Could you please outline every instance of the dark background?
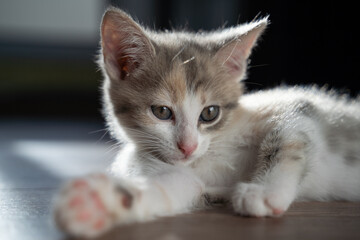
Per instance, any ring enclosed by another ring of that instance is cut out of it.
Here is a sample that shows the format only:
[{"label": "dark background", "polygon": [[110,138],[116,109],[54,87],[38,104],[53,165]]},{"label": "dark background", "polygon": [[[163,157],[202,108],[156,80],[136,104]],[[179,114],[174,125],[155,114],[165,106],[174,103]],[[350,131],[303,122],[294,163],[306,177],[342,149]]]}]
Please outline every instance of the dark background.
[{"label": "dark background", "polygon": [[[247,84],[248,90],[263,89],[284,83],[290,85],[298,84],[307,85],[315,83],[321,86],[326,85],[354,96],[360,91],[359,78],[360,59],[359,54],[359,23],[356,2],[349,4],[342,1],[307,2],[303,1],[211,0],[206,1],[174,0],[135,0],[129,1],[119,0],[97,2],[96,12],[86,14],[94,14],[99,24],[103,11],[110,5],[118,6],[130,13],[142,23],[149,27],[163,30],[174,28],[186,28],[190,30],[208,30],[250,21],[257,16],[270,16],[271,23],[258,47],[252,55]],[[99,36],[96,32],[92,41],[50,41],[40,38],[8,38],[7,32],[0,32],[0,119],[20,119],[24,121],[35,119],[83,120],[102,123],[100,96],[101,75],[94,62],[98,47]],[[79,13],[87,10],[78,2],[58,1],[59,4],[65,3],[73,5]],[[58,9],[47,9],[38,0],[33,2],[40,5],[36,8],[45,8],[40,11],[56,10]],[[10,1],[1,1],[0,8],[6,9]],[[22,7],[22,1],[16,0],[18,9]],[[63,18],[67,19],[67,12],[62,12]],[[52,18],[50,13],[47,18]],[[81,1],[84,5],[87,1]]]}]

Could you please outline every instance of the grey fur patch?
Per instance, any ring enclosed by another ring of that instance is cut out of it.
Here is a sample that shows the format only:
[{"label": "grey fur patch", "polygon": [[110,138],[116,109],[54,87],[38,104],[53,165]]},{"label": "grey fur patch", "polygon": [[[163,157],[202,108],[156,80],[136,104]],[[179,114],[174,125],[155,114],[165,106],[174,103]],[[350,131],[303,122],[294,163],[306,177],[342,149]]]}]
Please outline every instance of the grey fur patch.
[{"label": "grey fur patch", "polygon": [[[303,132],[293,133],[301,137],[302,141],[296,142],[287,141],[287,139],[284,139],[280,130],[276,129],[267,134],[260,145],[258,152],[258,159],[256,173],[256,177],[260,177],[266,172],[271,170],[278,163],[283,160],[294,161],[299,162],[299,164],[305,164],[302,172],[300,178],[304,178],[308,174],[309,170],[307,164],[306,157],[310,149],[310,139],[306,133]],[[285,153],[286,158],[284,160],[282,154]]]},{"label": "grey fur patch", "polygon": [[300,181],[301,181],[308,175],[309,175],[311,169],[310,166],[309,161],[306,161],[300,176]]},{"label": "grey fur patch", "polygon": [[299,100],[295,105],[295,112],[296,112],[309,117],[312,117],[317,114],[317,110],[316,108],[310,101],[306,100]]},{"label": "grey fur patch", "polygon": [[238,104],[237,100],[236,102],[232,102],[228,103],[222,107],[228,110],[232,110],[237,108],[239,104]]},{"label": "grey fur patch", "polygon": [[326,133],[326,139],[328,146],[329,150],[334,153],[339,154],[343,156],[344,160],[347,164],[352,165],[359,161],[360,164],[360,151],[359,147],[360,137],[360,126],[356,122],[356,120],[342,116],[334,124],[329,126]]},{"label": "grey fur patch", "polygon": [[133,107],[132,105],[128,104],[122,104],[118,106],[117,107],[115,111],[116,115],[117,114],[123,115],[121,114],[126,114],[132,111]]},{"label": "grey fur patch", "polygon": [[280,160],[276,157],[281,149],[281,145],[283,141],[279,130],[274,130],[267,134],[266,136],[263,140],[261,144],[260,144],[258,156],[258,166],[261,171],[265,171],[271,168]]},{"label": "grey fur patch", "polygon": [[188,91],[193,92],[197,92],[200,87],[205,85],[207,81],[203,78],[199,76],[200,74],[198,73],[199,69],[198,63],[197,59],[196,59],[192,61],[192,62],[182,66],[185,68],[186,78],[186,83]]},{"label": "grey fur patch", "polygon": [[348,165],[353,165],[359,163],[360,163],[360,153],[359,151],[349,150],[345,152],[344,157],[345,160]]}]

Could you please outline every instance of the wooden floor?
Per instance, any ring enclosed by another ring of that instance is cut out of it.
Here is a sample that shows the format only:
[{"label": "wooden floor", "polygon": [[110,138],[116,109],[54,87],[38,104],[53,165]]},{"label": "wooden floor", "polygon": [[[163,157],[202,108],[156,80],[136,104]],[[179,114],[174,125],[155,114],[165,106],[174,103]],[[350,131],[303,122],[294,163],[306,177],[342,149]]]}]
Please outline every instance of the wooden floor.
[{"label": "wooden floor", "polygon": [[99,239],[107,240],[114,239],[148,239],[171,240],[187,240],[204,239],[208,240],[243,239],[249,240],[254,239],[316,239],[360,239],[360,203],[324,203],[312,202],[310,203],[300,203],[294,204],[290,210],[285,216],[278,218],[246,218],[237,216],[232,213],[230,209],[218,209],[173,217],[160,219],[154,222],[130,225],[130,226],[119,227]]},{"label": "wooden floor", "polygon": [[[109,144],[95,141],[102,136],[89,134],[101,128],[97,125],[78,123],[44,123],[0,122],[0,240],[58,240],[67,238],[54,227],[51,218],[51,203],[53,196],[61,182],[73,177],[106,168],[111,161],[112,153],[109,149]],[[152,222],[118,227],[98,239],[132,239],[181,240],[204,239],[208,240],[217,239],[313,239],[360,239],[360,203],[333,202],[329,203],[310,202],[294,204],[284,217],[276,218],[247,218],[234,215],[230,209],[220,208],[172,217],[162,218]]]}]

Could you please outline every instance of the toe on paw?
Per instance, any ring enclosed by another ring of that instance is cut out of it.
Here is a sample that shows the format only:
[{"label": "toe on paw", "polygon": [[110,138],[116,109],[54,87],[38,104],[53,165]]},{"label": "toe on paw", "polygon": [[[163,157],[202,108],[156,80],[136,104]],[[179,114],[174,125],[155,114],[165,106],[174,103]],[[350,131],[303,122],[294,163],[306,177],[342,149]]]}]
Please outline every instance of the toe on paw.
[{"label": "toe on paw", "polygon": [[90,212],[85,210],[83,210],[79,211],[76,215],[76,220],[80,221],[81,222],[85,222],[90,220],[92,216]]},{"label": "toe on paw", "polygon": [[73,197],[73,198],[69,200],[68,205],[69,208],[76,208],[80,206],[84,205],[85,201],[84,200],[81,196],[77,196]]},{"label": "toe on paw", "polygon": [[94,223],[93,228],[95,230],[100,230],[104,228],[105,224],[105,220],[101,218],[99,219]]},{"label": "toe on paw", "polygon": [[121,202],[122,206],[126,209],[130,209],[132,205],[132,196],[130,195],[125,195],[121,197]]},{"label": "toe on paw", "polygon": [[106,208],[103,202],[100,197],[98,192],[94,191],[92,191],[91,190],[90,195],[96,208],[97,209],[103,211],[107,210],[106,209]]},{"label": "toe on paw", "polygon": [[89,186],[87,182],[86,181],[82,179],[77,179],[79,180],[75,180],[72,184],[72,187],[76,189],[83,189],[88,187]]},{"label": "toe on paw", "polygon": [[283,209],[277,208],[273,208],[272,211],[273,215],[278,216],[282,215],[285,211]]}]

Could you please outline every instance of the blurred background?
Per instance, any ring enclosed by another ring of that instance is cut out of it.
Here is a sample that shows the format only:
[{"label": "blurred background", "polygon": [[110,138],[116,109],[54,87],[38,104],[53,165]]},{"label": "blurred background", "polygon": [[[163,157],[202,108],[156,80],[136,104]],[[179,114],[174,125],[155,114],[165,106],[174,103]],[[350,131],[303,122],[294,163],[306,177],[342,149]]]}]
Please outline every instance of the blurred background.
[{"label": "blurred background", "polygon": [[144,25],[157,29],[186,28],[190,30],[209,30],[249,21],[256,17],[270,15],[271,24],[252,57],[247,86],[249,90],[268,88],[282,83],[291,84],[327,84],[331,87],[339,88],[355,96],[359,91],[359,22],[355,5],[349,5],[339,1],[328,1],[324,4],[302,1],[232,0],[130,0],[64,0],[60,1],[54,0],[0,0],[0,120],[17,119],[23,121],[37,119],[77,120],[103,124],[103,120],[100,111],[100,93],[101,75],[94,62],[99,46],[99,26],[103,12],[110,5],[118,6],[130,13]]}]

